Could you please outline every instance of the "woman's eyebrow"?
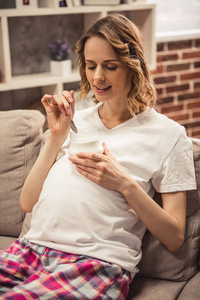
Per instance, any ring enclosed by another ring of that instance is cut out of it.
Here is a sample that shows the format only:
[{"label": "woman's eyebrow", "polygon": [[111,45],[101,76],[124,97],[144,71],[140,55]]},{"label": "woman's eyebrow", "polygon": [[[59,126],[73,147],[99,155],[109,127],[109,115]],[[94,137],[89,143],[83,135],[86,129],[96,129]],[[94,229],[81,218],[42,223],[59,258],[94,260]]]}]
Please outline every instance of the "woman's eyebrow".
[{"label": "woman's eyebrow", "polygon": [[[117,62],[120,60],[112,59],[107,59],[109,60],[104,60],[104,62]],[[87,59],[84,61],[94,63],[95,61]]]},{"label": "woman's eyebrow", "polygon": [[112,59],[108,60],[103,61],[105,62],[118,62],[120,60],[115,59]]},{"label": "woman's eyebrow", "polygon": [[85,62],[89,62],[94,63],[94,61],[86,59],[85,58]]}]

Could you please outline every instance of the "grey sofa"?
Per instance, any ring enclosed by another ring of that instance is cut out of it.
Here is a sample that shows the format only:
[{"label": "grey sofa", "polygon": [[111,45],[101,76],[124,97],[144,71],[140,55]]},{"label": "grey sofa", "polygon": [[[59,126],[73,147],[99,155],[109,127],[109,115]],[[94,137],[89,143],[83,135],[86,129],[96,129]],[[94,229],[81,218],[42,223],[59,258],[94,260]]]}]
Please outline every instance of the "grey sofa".
[{"label": "grey sofa", "polygon": [[[168,252],[163,245],[147,231],[144,238],[143,245],[143,257],[139,265],[140,271],[134,279],[130,287],[130,291],[127,300],[176,300],[194,300],[200,299],[200,268],[199,264],[200,248],[200,140],[196,139],[192,139],[194,148],[194,154],[196,174],[198,190],[188,192],[187,223],[185,241],[181,248],[174,253]],[[22,236],[28,230],[30,222],[31,214],[25,215],[21,210],[19,204],[19,198],[22,186],[26,177],[37,157],[43,141],[43,136],[42,127],[44,123],[44,117],[40,112],[33,110],[13,110],[15,111],[0,112],[0,198],[0,250],[8,247],[18,236]],[[155,201],[160,201],[159,195],[156,195]]]}]

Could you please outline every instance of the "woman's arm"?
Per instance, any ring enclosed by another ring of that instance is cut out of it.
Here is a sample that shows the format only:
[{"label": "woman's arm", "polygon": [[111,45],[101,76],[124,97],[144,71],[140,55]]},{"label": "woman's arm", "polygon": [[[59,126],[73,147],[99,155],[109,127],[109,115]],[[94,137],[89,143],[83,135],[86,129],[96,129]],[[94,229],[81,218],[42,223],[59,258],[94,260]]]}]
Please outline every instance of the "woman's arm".
[{"label": "woman's arm", "polygon": [[50,169],[54,163],[60,149],[67,137],[69,133],[70,129],[70,116],[69,103],[72,103],[73,110],[74,112],[74,108],[73,91],[70,92],[64,91],[62,97],[56,96],[46,95],[42,98],[42,102],[45,108],[47,115],[49,127],[50,131],[47,137],[45,144],[27,178],[22,189],[20,200],[20,204],[23,211],[27,212],[31,212],[33,207],[37,202],[42,189],[43,184],[47,176]]},{"label": "woman's arm", "polygon": [[137,214],[149,230],[155,236],[171,251],[175,251],[183,244],[185,230],[186,208],[186,192],[167,193],[162,194],[163,208],[162,208],[147,194],[133,178],[127,174],[115,158],[110,153],[104,143],[104,155],[92,153],[81,153],[74,157],[69,157],[72,163],[74,163],[79,173],[98,184],[110,189],[120,192]]},{"label": "woman's arm", "polygon": [[130,178],[127,181],[126,186],[122,187],[121,192],[127,201],[130,205],[136,212],[140,218],[152,234],[157,238],[164,244],[169,251],[174,252],[181,246],[184,240],[186,217],[186,192],[184,191],[181,192],[167,193],[160,195],[162,196],[163,208],[160,207],[139,185]]}]

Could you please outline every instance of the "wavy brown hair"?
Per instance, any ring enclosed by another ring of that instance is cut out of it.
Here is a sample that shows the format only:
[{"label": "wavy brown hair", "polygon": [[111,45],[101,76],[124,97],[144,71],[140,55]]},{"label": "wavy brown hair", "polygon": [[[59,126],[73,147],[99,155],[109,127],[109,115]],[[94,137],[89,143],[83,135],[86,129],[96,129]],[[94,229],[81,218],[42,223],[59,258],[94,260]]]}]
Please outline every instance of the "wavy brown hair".
[{"label": "wavy brown hair", "polygon": [[[156,101],[156,90],[153,82],[150,73],[144,54],[140,32],[136,25],[122,14],[114,13],[100,19],[93,25],[90,28],[87,32],[82,35],[76,45],[76,51],[79,55],[78,60],[78,64],[81,78],[80,87],[80,97],[82,98],[86,97],[90,90],[90,85],[86,76],[86,67],[84,53],[85,42],[91,37],[96,36],[105,38],[113,48],[121,62],[128,67],[131,72],[132,78],[132,86],[127,96],[128,100],[128,107],[132,115],[134,115],[144,110],[148,106],[153,107]],[[99,103],[96,98],[96,103]]]}]

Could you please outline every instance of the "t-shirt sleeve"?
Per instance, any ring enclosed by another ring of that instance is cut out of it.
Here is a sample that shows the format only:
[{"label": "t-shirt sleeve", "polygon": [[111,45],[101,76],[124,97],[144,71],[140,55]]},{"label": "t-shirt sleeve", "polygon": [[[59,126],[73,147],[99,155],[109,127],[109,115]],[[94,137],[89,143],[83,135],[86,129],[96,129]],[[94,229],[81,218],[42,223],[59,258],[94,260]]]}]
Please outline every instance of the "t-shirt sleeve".
[{"label": "t-shirt sleeve", "polygon": [[196,184],[194,164],[193,155],[192,141],[189,139],[184,131],[179,138],[170,152],[165,161],[163,165],[161,170],[155,173],[152,179],[152,183],[156,191],[160,193],[174,192],[177,191],[192,190],[196,189]]}]

